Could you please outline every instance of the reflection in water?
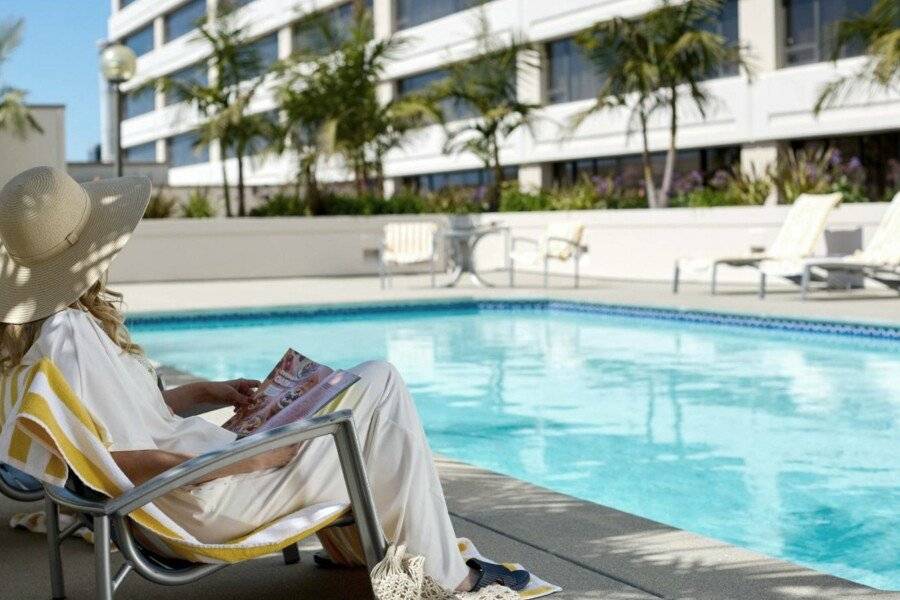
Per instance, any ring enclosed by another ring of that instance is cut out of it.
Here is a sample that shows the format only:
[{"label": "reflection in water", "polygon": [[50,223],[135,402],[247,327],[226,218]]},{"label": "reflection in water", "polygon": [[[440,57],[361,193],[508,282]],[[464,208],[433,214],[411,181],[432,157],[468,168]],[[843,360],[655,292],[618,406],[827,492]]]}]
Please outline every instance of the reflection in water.
[{"label": "reflection in water", "polygon": [[264,374],[289,344],[328,364],[344,367],[372,358],[387,358],[396,364],[412,389],[433,447],[439,452],[567,493],[802,563],[878,587],[900,588],[900,441],[900,354],[896,343],[551,312],[462,310],[310,319],[170,330],[138,326],[136,336],[153,358],[211,378]]}]

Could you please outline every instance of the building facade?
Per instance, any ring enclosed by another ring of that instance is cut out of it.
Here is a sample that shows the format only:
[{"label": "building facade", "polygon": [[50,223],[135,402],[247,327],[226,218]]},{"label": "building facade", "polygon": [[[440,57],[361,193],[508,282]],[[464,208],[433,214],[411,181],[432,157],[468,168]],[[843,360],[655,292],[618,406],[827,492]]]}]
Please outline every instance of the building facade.
[{"label": "building facade", "polygon": [[[849,13],[867,10],[874,0],[726,0],[713,26],[719,34],[748,48],[754,68],[752,78],[732,67],[711,74],[708,86],[717,101],[704,118],[691,108],[683,109],[679,137],[679,171],[707,171],[738,162],[746,169],[764,170],[775,158],[779,148],[827,143],[866,155],[869,162],[880,165],[881,187],[894,185],[900,148],[900,95],[860,88],[817,117],[811,111],[822,86],[839,75],[854,72],[867,60],[851,50],[836,63],[830,61],[830,36],[835,23]],[[533,132],[519,131],[504,141],[501,157],[509,175],[527,187],[562,185],[585,175],[629,172],[635,168],[641,140],[629,131],[628,114],[611,112],[593,116],[573,133],[567,123],[591,104],[598,78],[571,36],[594,23],[615,16],[636,16],[658,5],[656,0],[492,0],[483,5],[496,36],[522,35],[536,45],[538,56],[521,61],[517,85],[520,98],[543,105]],[[189,80],[203,80],[210,76],[204,64],[205,48],[195,32],[196,20],[214,12],[216,0],[113,0],[107,38],[128,44],[139,55],[137,76],[122,88],[122,142],[125,160],[168,163],[170,186],[209,186],[221,183],[222,155],[215,146],[197,151],[193,146],[199,116],[188,106],[142,84],[162,75]],[[386,98],[419,88],[438,78],[445,65],[472,57],[477,15],[469,0],[371,0],[375,36],[404,35],[411,40],[389,67],[379,93]],[[438,125],[414,133],[403,149],[392,152],[385,163],[388,192],[403,184],[431,190],[446,185],[477,184],[486,178],[476,157],[466,154],[447,156],[443,151],[444,133]],[[348,0],[240,0],[236,17],[243,21],[264,64],[289,55],[300,31],[296,25],[310,12],[327,11],[337,24],[350,12]],[[278,186],[294,180],[291,158],[246,158],[247,181],[250,186]],[[657,114],[649,138],[651,149],[662,153],[668,142],[666,115]],[[350,177],[333,161],[319,169],[322,181],[344,181]],[[274,110],[271,81],[255,99],[252,111]],[[225,167],[234,182],[235,158],[225,157]]]}]

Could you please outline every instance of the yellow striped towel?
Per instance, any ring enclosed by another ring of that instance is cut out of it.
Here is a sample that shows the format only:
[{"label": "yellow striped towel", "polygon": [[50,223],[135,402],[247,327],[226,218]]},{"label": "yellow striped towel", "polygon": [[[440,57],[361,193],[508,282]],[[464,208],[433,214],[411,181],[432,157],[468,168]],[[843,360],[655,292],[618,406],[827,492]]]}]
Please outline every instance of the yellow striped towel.
[{"label": "yellow striped towel", "polygon": [[[0,460],[50,485],[65,486],[71,470],[90,488],[109,497],[115,497],[134,486],[114,462],[108,449],[109,437],[100,424],[96,422],[65,380],[60,371],[49,359],[44,358],[34,364],[20,366],[0,378]],[[233,563],[269,554],[296,542],[331,524],[346,513],[349,507],[346,503],[331,502],[313,505],[284,516],[252,532],[223,544],[205,544],[196,539],[152,503],[132,512],[129,518],[153,534],[178,555],[191,561],[210,563]]]}]

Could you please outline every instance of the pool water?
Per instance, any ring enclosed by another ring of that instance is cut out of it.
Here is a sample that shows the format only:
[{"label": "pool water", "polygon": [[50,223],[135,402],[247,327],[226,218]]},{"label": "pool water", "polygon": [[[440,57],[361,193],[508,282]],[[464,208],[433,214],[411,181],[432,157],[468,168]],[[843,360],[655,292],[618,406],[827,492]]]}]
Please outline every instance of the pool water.
[{"label": "pool water", "polygon": [[571,495],[613,507],[883,589],[900,587],[900,341],[546,310],[483,310],[475,306],[306,316],[264,316],[249,319],[133,324],[133,334],[153,359],[210,378],[263,377],[289,345],[328,365],[347,367],[374,357],[394,362],[411,388],[431,443],[437,452]]}]

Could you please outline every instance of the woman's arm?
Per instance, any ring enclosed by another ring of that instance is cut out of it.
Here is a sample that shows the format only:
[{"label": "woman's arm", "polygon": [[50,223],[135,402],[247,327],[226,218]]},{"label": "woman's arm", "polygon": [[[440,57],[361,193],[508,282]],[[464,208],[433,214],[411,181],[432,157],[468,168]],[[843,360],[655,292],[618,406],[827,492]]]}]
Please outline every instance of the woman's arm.
[{"label": "woman's arm", "polygon": [[[158,450],[139,450],[135,451],[115,451],[110,454],[118,466],[135,485],[139,485],[168,470],[192,458],[188,455]],[[218,470],[192,483],[205,483],[222,477],[282,467],[292,460],[297,450],[296,445],[273,450]]]},{"label": "woman's arm", "polygon": [[246,379],[238,379],[230,381],[218,382],[205,381],[195,382],[161,392],[166,403],[176,414],[185,414],[198,404],[207,403],[216,405],[241,407],[250,401],[256,389],[259,385],[259,381]]}]

